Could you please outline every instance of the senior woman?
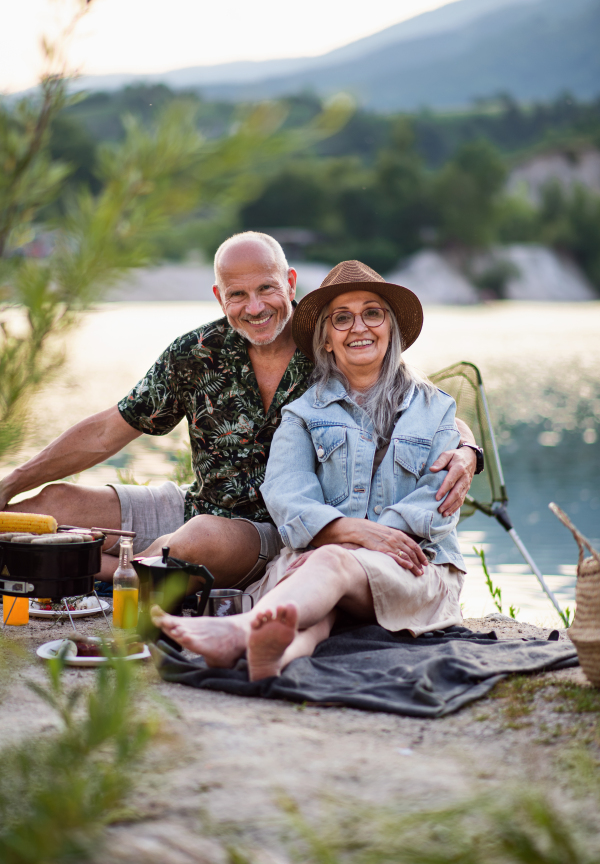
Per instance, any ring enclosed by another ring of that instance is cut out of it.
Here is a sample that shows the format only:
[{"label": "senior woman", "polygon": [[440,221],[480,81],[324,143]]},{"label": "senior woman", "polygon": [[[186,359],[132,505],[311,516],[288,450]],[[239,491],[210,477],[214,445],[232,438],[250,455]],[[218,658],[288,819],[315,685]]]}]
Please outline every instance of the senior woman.
[{"label": "senior woman", "polygon": [[[428,470],[441,453],[458,445],[454,400],[408,369],[401,354],[420,334],[423,316],[420,300],[405,288],[387,283],[375,271],[354,260],[335,266],[319,288],[300,301],[293,318],[295,344],[315,363],[314,382],[304,395],[285,408],[271,448],[262,494],[285,547],[268,567],[264,577],[248,589],[258,602],[252,612],[225,618],[176,619],[155,608],[154,622],[186,647],[203,655],[210,666],[231,667],[246,650],[251,680],[278,674],[294,658],[311,654],[318,643],[328,636],[338,608],[365,622],[377,622],[390,631],[407,629],[415,635],[461,622],[459,599],[465,570],[456,535],[457,514],[442,517],[436,495],[445,475]],[[385,539],[385,552],[370,549],[372,532]],[[348,543],[327,542],[337,531]]]}]

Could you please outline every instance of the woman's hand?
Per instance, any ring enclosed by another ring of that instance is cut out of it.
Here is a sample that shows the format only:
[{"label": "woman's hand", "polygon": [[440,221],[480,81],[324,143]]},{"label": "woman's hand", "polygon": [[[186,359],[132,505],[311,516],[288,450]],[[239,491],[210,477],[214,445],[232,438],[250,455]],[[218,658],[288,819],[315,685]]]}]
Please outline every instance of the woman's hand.
[{"label": "woman's hand", "polygon": [[346,517],[342,517],[330,523],[316,535],[312,542],[315,547],[331,544],[345,545],[346,544],[382,552],[390,556],[401,566],[412,571],[415,576],[423,575],[423,569],[429,562],[423,551],[415,540],[399,530],[369,520]]}]

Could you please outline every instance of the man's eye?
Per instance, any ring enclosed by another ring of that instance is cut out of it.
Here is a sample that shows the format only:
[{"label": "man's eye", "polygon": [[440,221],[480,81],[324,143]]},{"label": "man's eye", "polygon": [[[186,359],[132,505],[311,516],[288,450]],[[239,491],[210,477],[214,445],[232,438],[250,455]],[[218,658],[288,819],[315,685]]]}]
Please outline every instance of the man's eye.
[{"label": "man's eye", "polygon": [[275,290],[275,286],[267,285],[263,285],[260,290],[264,292],[269,292]]}]

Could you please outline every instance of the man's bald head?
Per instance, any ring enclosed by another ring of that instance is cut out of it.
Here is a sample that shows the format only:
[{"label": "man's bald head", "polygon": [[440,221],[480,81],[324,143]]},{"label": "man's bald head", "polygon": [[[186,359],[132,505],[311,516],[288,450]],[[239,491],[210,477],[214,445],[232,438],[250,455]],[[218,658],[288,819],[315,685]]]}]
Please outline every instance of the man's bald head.
[{"label": "man's bald head", "polygon": [[235,266],[245,260],[250,260],[259,257],[264,261],[276,266],[285,281],[287,281],[289,266],[281,245],[272,237],[263,233],[251,231],[234,234],[220,245],[215,254],[214,260],[215,282],[221,294],[224,288],[223,271],[231,265]]},{"label": "man's bald head", "polygon": [[216,283],[213,287],[213,292],[226,315],[230,326],[257,348],[263,348],[273,344],[281,337],[284,343],[291,342],[291,322],[296,285],[296,271],[289,267],[280,245],[269,235],[254,232],[245,232],[232,236],[220,246],[215,256],[215,273]]}]

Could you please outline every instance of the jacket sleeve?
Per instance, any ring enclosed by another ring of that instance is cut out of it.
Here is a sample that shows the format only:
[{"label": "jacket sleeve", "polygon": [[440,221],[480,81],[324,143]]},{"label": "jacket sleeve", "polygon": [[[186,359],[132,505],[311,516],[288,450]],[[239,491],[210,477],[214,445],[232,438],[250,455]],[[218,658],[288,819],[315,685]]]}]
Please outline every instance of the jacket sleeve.
[{"label": "jacket sleeve", "polygon": [[[420,465],[419,475],[415,488],[401,500],[384,509],[378,522],[425,539],[421,544],[423,548],[439,542],[456,528],[460,515],[459,511],[448,517],[443,517],[438,509],[442,502],[436,500],[435,496],[448,472],[442,471],[433,473],[428,469],[444,451],[456,448],[460,440],[460,435],[455,424],[455,405],[453,400],[434,435],[430,449],[424,464]],[[396,446],[402,447],[401,440]]]},{"label": "jacket sleeve", "polygon": [[292,549],[302,549],[308,546],[316,535],[328,524],[344,514],[334,507],[325,503],[322,488],[316,473],[316,455],[310,434],[304,423],[297,416],[286,413],[273,438],[266,471],[265,481],[260,490],[266,505],[285,545]]}]

